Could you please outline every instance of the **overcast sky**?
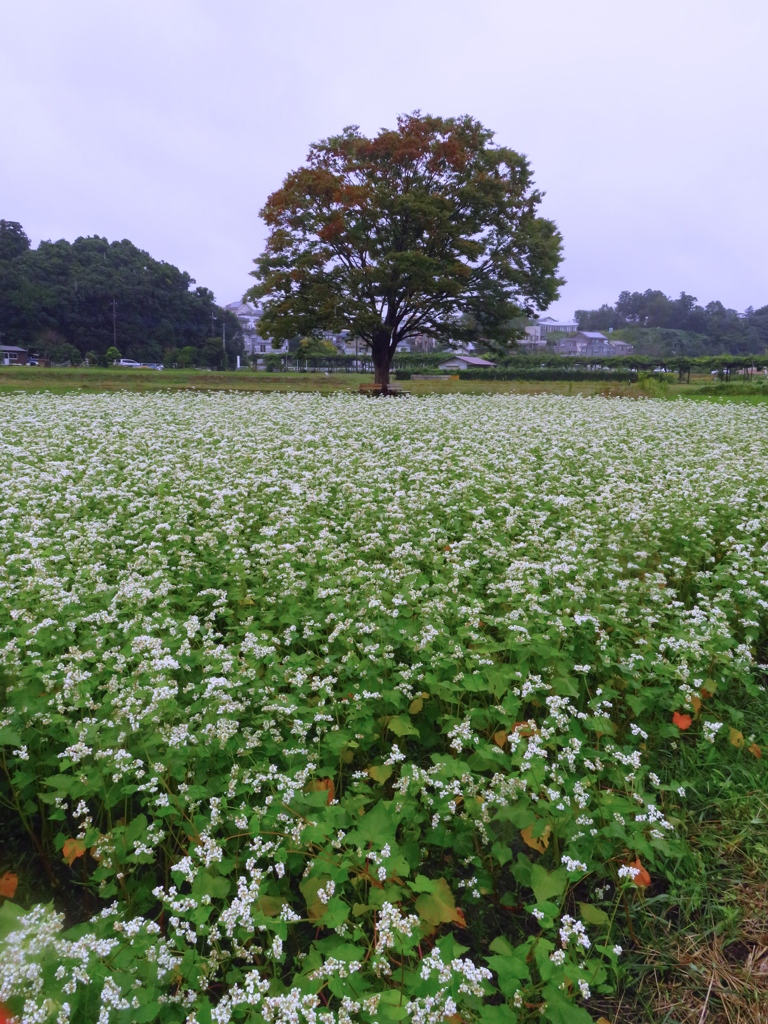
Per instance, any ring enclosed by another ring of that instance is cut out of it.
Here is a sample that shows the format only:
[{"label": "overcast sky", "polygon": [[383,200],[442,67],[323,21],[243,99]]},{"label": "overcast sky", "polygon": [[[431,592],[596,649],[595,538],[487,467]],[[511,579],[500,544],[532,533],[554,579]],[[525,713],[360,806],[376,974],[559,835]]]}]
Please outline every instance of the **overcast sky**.
[{"label": "overcast sky", "polygon": [[768,1],[759,0],[484,0],[148,0],[0,0],[0,218],[20,221],[33,241],[92,235],[126,239],[189,272],[224,304],[242,295],[265,234],[257,213],[267,196],[305,158],[308,144],[353,123],[369,133],[394,124],[396,114],[416,109],[444,116],[470,113],[496,132],[497,141],[527,154],[546,197],[542,209],[564,233],[566,286],[550,313],[565,315],[615,299],[621,289],[694,293],[702,303],[716,298],[739,310],[768,303],[768,94],[765,65],[768,42]]}]

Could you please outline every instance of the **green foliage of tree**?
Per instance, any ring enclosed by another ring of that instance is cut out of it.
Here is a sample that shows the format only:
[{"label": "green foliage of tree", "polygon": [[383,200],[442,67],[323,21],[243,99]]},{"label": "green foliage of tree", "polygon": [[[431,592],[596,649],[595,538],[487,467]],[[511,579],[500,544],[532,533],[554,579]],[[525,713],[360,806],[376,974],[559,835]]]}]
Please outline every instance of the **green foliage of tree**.
[{"label": "green foliage of tree", "polygon": [[536,215],[542,195],[535,187],[528,159],[511,149],[493,145],[493,133],[469,116],[447,119],[415,114],[399,116],[396,128],[367,139],[355,126],[311,146],[307,164],[290,174],[260,212],[270,231],[264,252],[255,261],[257,283],[247,297],[266,299],[259,330],[277,340],[347,329],[370,347],[378,381],[386,386],[392,359],[401,340],[420,334],[442,340],[479,338],[502,346],[515,338],[514,318],[546,308],[558,295],[562,239],[554,223]]},{"label": "green foliage of tree", "polygon": [[298,358],[310,358],[326,356],[334,357],[339,355],[339,351],[333,343],[326,339],[305,337],[300,340],[297,351]]},{"label": "green foliage of tree", "polygon": [[643,292],[622,291],[614,305],[605,304],[594,310],[576,310],[580,330],[621,330],[621,336],[635,345],[637,352],[650,354],[703,356],[723,353],[740,354],[763,353],[768,345],[768,305],[756,310],[751,307],[741,313],[716,300],[702,307],[694,296],[681,292],[677,299],[672,299],[659,290],[649,289]]},{"label": "green foliage of tree", "polygon": [[121,358],[121,354],[119,350],[114,346],[110,346],[107,350],[105,354],[107,361],[113,363]]},{"label": "green foliage of tree", "polygon": [[128,357],[141,361],[162,361],[164,349],[191,347],[201,352],[211,332],[212,316],[219,332],[226,328],[228,353],[243,345],[237,316],[217,306],[212,291],[196,285],[190,275],[167,263],[156,260],[127,240],[112,242],[98,236],[42,243],[34,250],[19,223],[0,220],[0,329],[16,343],[45,348],[51,333],[78,350],[81,356],[90,351],[104,356],[113,343],[113,299],[119,349]]}]

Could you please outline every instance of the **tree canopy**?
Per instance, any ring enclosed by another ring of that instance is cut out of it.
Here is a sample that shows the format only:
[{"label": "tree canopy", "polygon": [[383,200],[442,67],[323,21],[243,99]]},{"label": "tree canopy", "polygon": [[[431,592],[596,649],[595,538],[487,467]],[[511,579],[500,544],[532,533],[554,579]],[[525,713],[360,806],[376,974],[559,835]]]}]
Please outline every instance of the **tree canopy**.
[{"label": "tree canopy", "polygon": [[715,300],[705,306],[699,305],[696,297],[682,292],[676,300],[657,289],[649,289],[644,292],[622,291],[614,305],[605,304],[594,310],[576,310],[576,318],[581,330],[621,329],[623,335],[632,340],[638,352],[656,352],[660,355],[712,355],[724,353],[738,354],[763,353],[768,345],[768,306],[739,312]]},{"label": "tree canopy", "polygon": [[382,129],[374,138],[366,138],[355,125],[311,146],[306,165],[289,174],[260,212],[270,231],[264,251],[255,261],[257,282],[246,297],[265,300],[260,331],[276,340],[346,329],[369,345],[378,381],[386,386],[395,349],[403,339],[423,334],[439,341],[481,339],[488,345],[505,345],[517,335],[519,317],[544,309],[554,300],[563,281],[555,274],[561,259],[561,237],[554,223],[536,215],[543,194],[534,187],[531,167],[523,154],[493,144],[493,133],[469,116],[445,119],[415,113],[399,117],[395,130]]},{"label": "tree canopy", "polygon": [[226,325],[231,355],[243,350],[236,316],[216,305],[212,291],[196,286],[191,276],[168,263],[156,260],[127,240],[111,242],[99,236],[78,238],[72,243],[65,240],[43,242],[34,250],[20,224],[0,219],[0,331],[13,343],[37,347],[68,359],[73,346],[83,357],[87,353],[104,356],[116,337],[119,352],[131,359],[160,361],[182,348],[192,347],[203,363],[213,324],[221,346],[221,325]]}]

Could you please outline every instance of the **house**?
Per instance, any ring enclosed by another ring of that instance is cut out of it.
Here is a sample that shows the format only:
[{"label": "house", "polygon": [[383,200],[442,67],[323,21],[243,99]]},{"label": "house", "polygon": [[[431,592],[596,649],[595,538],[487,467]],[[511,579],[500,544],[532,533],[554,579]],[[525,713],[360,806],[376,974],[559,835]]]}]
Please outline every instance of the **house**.
[{"label": "house", "polygon": [[28,363],[29,359],[29,352],[27,349],[11,345],[0,345],[0,365],[24,365]]},{"label": "house", "polygon": [[570,320],[558,320],[552,317],[544,317],[536,320],[534,324],[525,327],[525,338],[519,341],[520,347],[533,349],[547,345],[548,336],[557,333],[572,334],[578,330],[578,322]]},{"label": "house", "polygon": [[600,332],[588,331],[580,331],[571,336],[562,339],[556,343],[555,350],[558,354],[572,356],[605,357],[630,354],[633,350],[633,345],[619,340],[613,341]]},{"label": "house", "polygon": [[273,347],[271,341],[260,336],[258,330],[258,324],[262,314],[262,307],[243,301],[228,303],[226,309],[236,315],[242,332],[245,354],[249,356],[284,352],[288,352],[288,345],[285,341],[277,348]]},{"label": "house", "polygon": [[454,354],[447,360],[439,364],[439,370],[457,370],[488,369],[496,367],[496,363],[479,357],[471,356],[460,354]]}]

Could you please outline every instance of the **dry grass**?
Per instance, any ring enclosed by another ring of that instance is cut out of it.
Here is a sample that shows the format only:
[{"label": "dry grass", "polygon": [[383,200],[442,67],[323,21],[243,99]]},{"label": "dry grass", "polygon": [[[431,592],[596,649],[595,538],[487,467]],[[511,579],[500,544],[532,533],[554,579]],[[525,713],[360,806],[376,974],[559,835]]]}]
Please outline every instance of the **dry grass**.
[{"label": "dry grass", "polygon": [[726,934],[696,935],[688,932],[679,937],[669,933],[661,936],[655,946],[646,945],[634,950],[638,974],[637,985],[627,988],[618,1000],[594,1001],[590,1009],[603,1015],[598,1019],[614,1024],[768,1024],[768,884],[742,882],[734,885],[726,895],[740,915],[738,926]]}]

